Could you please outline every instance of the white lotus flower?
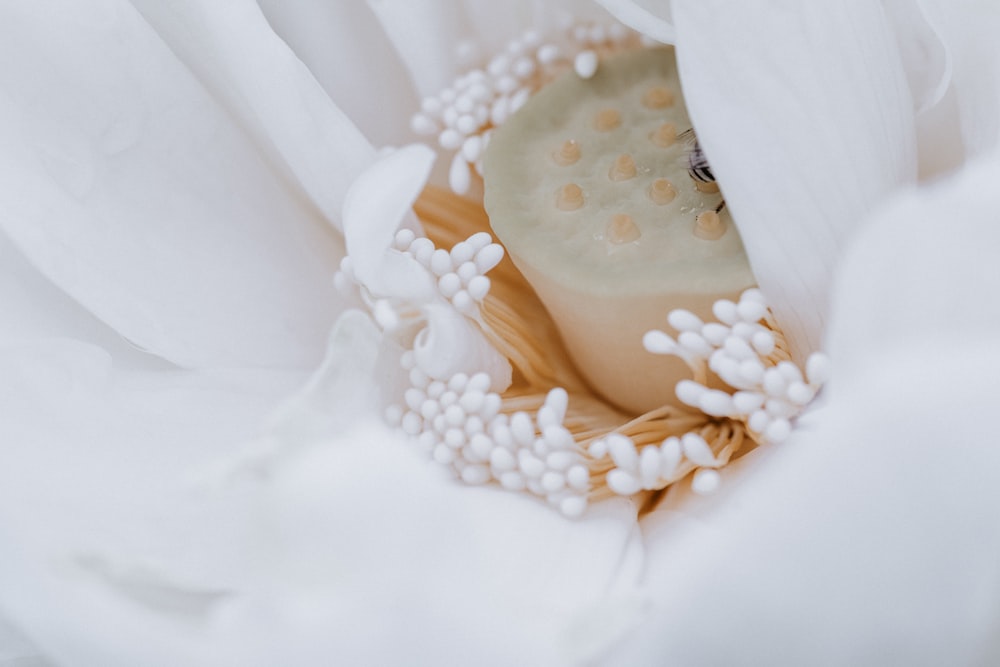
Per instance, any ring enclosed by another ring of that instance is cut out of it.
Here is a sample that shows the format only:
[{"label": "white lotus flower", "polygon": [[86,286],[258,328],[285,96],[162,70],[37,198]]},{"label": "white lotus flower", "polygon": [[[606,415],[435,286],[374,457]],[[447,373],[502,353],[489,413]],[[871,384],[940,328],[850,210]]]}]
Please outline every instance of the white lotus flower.
[{"label": "white lotus flower", "polygon": [[[1000,14],[988,3],[776,3],[765,8],[678,0],[665,16],[654,3],[604,2],[621,20],[657,39],[676,40],[688,103],[764,290],[800,353],[829,348],[835,379],[788,440],[724,469],[722,490],[712,498],[693,498],[677,485],[641,523],[627,498],[597,503],[573,522],[531,498],[457,484],[415,455],[409,440],[385,425],[376,407],[400,390],[394,344],[366,314],[344,310],[333,279],[346,245],[364,264],[355,274],[370,305],[404,297],[421,303],[414,320],[434,364],[443,340],[454,341],[459,366],[490,351],[420,285],[412,263],[386,250],[425,174],[401,148],[383,199],[366,211],[372,234],[359,233],[344,199],[387,163],[372,145],[409,143],[408,114],[462,71],[461,57],[484,58],[529,26],[544,32],[558,16],[521,1],[497,10],[476,2],[252,3],[39,0],[2,9],[0,251],[4,257],[0,444],[0,617],[0,658],[69,665],[439,664],[989,663],[998,657],[998,455],[988,420],[997,372],[997,205],[1000,55],[993,43]],[[937,184],[917,180],[923,176],[955,169]]]}]

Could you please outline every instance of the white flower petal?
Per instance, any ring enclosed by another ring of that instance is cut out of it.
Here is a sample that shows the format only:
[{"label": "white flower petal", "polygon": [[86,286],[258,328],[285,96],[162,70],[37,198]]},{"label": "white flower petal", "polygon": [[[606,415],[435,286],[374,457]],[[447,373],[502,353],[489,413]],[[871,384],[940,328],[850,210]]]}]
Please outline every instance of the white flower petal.
[{"label": "white flower petal", "polygon": [[403,298],[420,303],[429,299],[433,291],[433,283],[426,270],[412,258],[390,249],[395,232],[410,213],[410,208],[425,185],[436,156],[430,148],[420,144],[413,144],[394,151],[381,158],[354,180],[344,199],[344,229],[347,248],[355,275],[370,290],[377,295]]},{"label": "white flower petal", "polygon": [[199,0],[178,0],[168,3],[157,0],[134,0],[134,3],[174,52],[254,138],[260,149],[305,192],[330,222],[339,228],[341,208],[348,185],[356,174],[375,159],[375,151],[368,141],[333,103],[311,74],[281,39],[274,34],[255,2],[206,3]]},{"label": "white flower petal", "polygon": [[914,110],[901,62],[887,21],[879,5],[831,2],[807,6],[788,2],[764,12],[754,5],[711,2],[678,1],[673,8],[678,34],[678,61],[688,104],[700,139],[738,225],[754,271],[782,327],[799,357],[818,348],[833,268],[845,245],[865,214],[887,192],[914,179],[916,170]]},{"label": "white flower petal", "polygon": [[[1000,198],[992,184],[1000,177],[1000,161],[971,167],[955,180],[909,196],[875,218],[847,255],[837,289],[829,344],[834,352],[833,378],[823,393],[824,406],[804,416],[786,445],[771,449],[732,487],[734,480],[723,481],[724,501],[711,500],[695,521],[645,521],[654,567],[647,583],[660,608],[622,646],[627,664],[760,662],[806,665],[820,659],[831,664],[990,664],[1000,657],[996,636],[1000,566],[1000,507],[1000,454],[990,417],[995,409],[1000,360],[996,331],[1000,328],[1000,275],[995,270],[1000,231],[993,222]],[[718,627],[727,627],[726,642],[716,642]]]},{"label": "white flower petal", "polygon": [[908,83],[918,111],[925,111],[942,100],[951,81],[953,63],[939,35],[930,23],[921,3],[907,0],[886,0],[883,4],[893,28],[905,69]]},{"label": "white flower petal", "polygon": [[47,338],[71,337],[99,345],[112,351],[122,365],[130,367],[163,370],[168,364],[161,359],[137,350],[113,330],[96,318],[40,274],[23,256],[4,234],[0,231],[0,306],[4,315],[0,318],[0,345],[20,344]]},{"label": "white flower petal", "polygon": [[435,94],[450,85],[459,72],[456,49],[468,33],[464,13],[459,3],[454,0],[367,0],[370,6],[409,72],[418,93],[423,96]]},{"label": "white flower petal", "polygon": [[671,3],[660,0],[597,0],[607,11],[624,24],[645,35],[662,43],[673,44],[676,40],[676,32],[671,17]]},{"label": "white flower petal", "polygon": [[[1000,161],[995,159],[970,165],[957,176],[902,197],[876,216],[878,222],[858,236],[844,262],[843,272],[836,283],[834,301],[837,311],[851,314],[832,323],[829,348],[834,361],[834,378],[846,367],[853,372],[873,364],[904,341],[919,337],[938,341],[945,355],[968,337],[995,338],[1000,324],[1000,273],[997,269],[997,258],[1000,247],[1000,228],[995,219],[1000,207]],[[914,358],[915,365],[925,361]]]},{"label": "white flower petal", "polygon": [[377,145],[399,145],[409,140],[409,116],[419,103],[405,68],[369,7],[361,2],[329,2],[325,0],[299,0],[291,4],[285,0],[260,0],[261,9],[274,29],[308,67],[330,97],[354,122],[367,138]]},{"label": "white flower petal", "polygon": [[105,0],[82,7],[72,2],[20,5],[3,10],[0,69],[7,93],[0,102],[2,153],[0,157],[0,197],[4,210],[0,225],[44,275],[135,344],[185,366],[306,365],[318,359],[338,301],[329,277],[341,248],[319,215],[285,184],[248,138],[134,10],[120,2]]},{"label": "white flower petal", "polygon": [[0,617],[0,662],[17,667],[45,667],[47,664],[44,659],[23,635],[3,619]]},{"label": "white flower petal", "polygon": [[510,385],[512,378],[512,368],[509,361],[496,350],[472,323],[449,306],[435,304],[426,307],[428,326],[419,333],[414,343],[414,356],[418,367],[431,378],[446,381],[459,372],[470,376],[480,372],[486,372],[491,378],[491,391],[502,392]]},{"label": "white flower petal", "polygon": [[1000,28],[1000,7],[988,0],[921,0],[919,4],[934,28],[942,38],[951,58],[953,69],[953,82],[966,152],[971,156],[986,155],[1000,144],[1000,43],[996,38]]},{"label": "white flower petal", "polygon": [[267,585],[239,603],[229,620],[240,624],[243,656],[231,664],[272,665],[276,662],[308,666],[329,664],[330,655],[347,664],[400,664],[413,662],[415,656],[427,664],[465,664],[473,654],[477,665],[567,664],[576,651],[576,638],[566,632],[575,609],[593,606],[636,576],[642,560],[632,533],[635,508],[628,500],[598,504],[579,520],[569,521],[539,502],[491,488],[471,488],[455,483],[406,448],[414,445],[376,424],[366,424],[323,446],[311,448],[274,471],[268,510],[273,518],[261,542],[269,545],[275,565]]},{"label": "white flower petal", "polygon": [[[254,564],[245,547],[254,525],[238,486],[224,490],[209,486],[196,470],[234,453],[257,431],[259,420],[279,398],[303,381],[305,374],[268,371],[121,371],[100,348],[67,340],[4,348],[0,353],[3,460],[0,479],[0,611],[56,664],[136,665],[215,664],[205,646],[212,610],[223,594],[252,580]],[[176,586],[159,585],[157,576],[142,573],[169,572]]]}]

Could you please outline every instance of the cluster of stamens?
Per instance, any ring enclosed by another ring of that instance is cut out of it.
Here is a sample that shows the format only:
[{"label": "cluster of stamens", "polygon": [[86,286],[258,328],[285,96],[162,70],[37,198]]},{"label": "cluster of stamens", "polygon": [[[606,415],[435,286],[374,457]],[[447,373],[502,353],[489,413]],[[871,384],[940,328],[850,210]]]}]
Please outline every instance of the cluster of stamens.
[{"label": "cluster of stamens", "polygon": [[718,459],[705,439],[697,433],[690,432],[680,436],[669,436],[658,445],[650,444],[638,448],[633,439],[620,433],[613,433],[592,443],[588,451],[596,460],[610,455],[615,467],[607,472],[606,482],[609,489],[617,495],[630,496],[643,491],[659,490],[687,475],[691,468],[695,469],[691,486],[696,492],[704,494],[711,493],[717,488],[720,479],[716,469],[725,463]]},{"label": "cluster of stamens", "polygon": [[[791,431],[793,421],[814,398],[828,377],[829,361],[824,353],[813,353],[807,360],[805,374],[792,361],[773,357],[776,350],[775,327],[760,290],[750,288],[742,294],[738,302],[719,300],[713,305],[713,313],[719,322],[706,323],[689,311],[680,309],[669,312],[668,322],[679,333],[675,338],[660,330],[649,331],[642,342],[651,353],[681,357],[691,367],[695,380],[682,380],[676,387],[678,400],[711,416],[734,419],[744,422],[753,436],[761,442],[776,443],[785,440]],[[707,369],[736,391],[729,392],[708,387]]]},{"label": "cluster of stamens", "polygon": [[411,256],[436,277],[439,293],[464,315],[473,316],[491,288],[490,279],[485,275],[501,261],[505,251],[501,245],[492,242],[492,237],[486,232],[477,233],[453,246],[450,251],[435,247],[430,239],[420,236],[408,229],[400,229],[394,237],[393,248]]},{"label": "cluster of stamens", "polygon": [[585,510],[590,489],[590,472],[572,434],[563,426],[568,400],[567,392],[558,388],[550,391],[540,409],[534,414],[519,410],[510,414],[501,412],[503,402],[500,395],[489,391],[490,379],[484,372],[473,375],[457,374],[446,382],[431,380],[415,366],[413,352],[402,355],[401,366],[409,372],[411,386],[405,393],[406,409],[396,406],[389,409],[387,418],[417,440],[419,444],[436,462],[449,468],[466,483],[476,485],[495,481],[508,491],[525,491],[544,498],[567,516],[578,516]]},{"label": "cluster of stamens", "polygon": [[572,25],[548,39],[542,39],[535,31],[528,31],[509,43],[503,52],[495,56],[482,68],[473,69],[459,77],[453,84],[436,95],[425,97],[421,103],[421,110],[411,118],[411,129],[419,135],[435,137],[438,144],[445,151],[455,151],[449,171],[449,185],[456,194],[466,194],[471,185],[473,171],[482,175],[482,156],[494,128],[501,125],[528,100],[533,93],[557,75],[571,67],[583,78],[589,78],[596,72],[600,55],[634,47],[640,43],[640,37],[619,22],[610,21],[606,23],[595,22]]}]

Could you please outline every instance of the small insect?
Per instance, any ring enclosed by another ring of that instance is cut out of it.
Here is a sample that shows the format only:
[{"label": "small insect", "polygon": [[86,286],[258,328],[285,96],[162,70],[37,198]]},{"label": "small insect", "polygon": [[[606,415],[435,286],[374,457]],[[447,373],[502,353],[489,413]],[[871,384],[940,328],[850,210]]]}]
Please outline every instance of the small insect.
[{"label": "small insect", "polygon": [[686,149],[686,167],[690,176],[696,183],[700,190],[708,192],[718,190],[718,185],[704,152],[701,147],[693,128],[689,128],[678,136],[678,140],[682,142]]},{"label": "small insect", "polygon": [[[692,127],[677,136],[679,140],[685,148],[684,162],[688,172],[698,190],[707,193],[715,193],[720,190],[710,165]],[[723,199],[714,209],[717,214],[725,207],[726,203]]]}]

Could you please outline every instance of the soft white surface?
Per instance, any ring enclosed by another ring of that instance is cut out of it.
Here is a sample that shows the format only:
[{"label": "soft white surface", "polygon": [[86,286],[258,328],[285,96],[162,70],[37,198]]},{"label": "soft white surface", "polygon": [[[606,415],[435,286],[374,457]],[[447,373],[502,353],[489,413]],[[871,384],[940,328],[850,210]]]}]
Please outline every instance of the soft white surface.
[{"label": "soft white surface", "polygon": [[[360,313],[348,313],[328,339],[337,308],[330,281],[339,256],[338,203],[369,151],[250,3],[142,2],[143,15],[124,2],[40,1],[1,9],[0,196],[3,202],[0,291],[0,615],[19,631],[9,649],[31,660],[35,649],[58,665],[452,664],[578,664],[600,655],[609,664],[851,664],[996,662],[1000,591],[995,437],[989,421],[998,369],[995,254],[998,165],[976,164],[953,181],[913,194],[870,218],[870,209],[891,185],[912,175],[915,52],[894,56],[898,44],[929,44],[919,35],[886,34],[887,20],[871,5],[830,3],[764,16],[728,3],[724,12],[680,2],[674,12],[688,83],[702,100],[698,123],[737,216],[748,217],[744,235],[781,251],[762,260],[789,289],[784,307],[803,306],[802,330],[827,335],[836,371],[822,408],[807,416],[793,440],[728,470],[721,494],[697,503],[672,500],[638,526],[631,502],[603,504],[580,522],[566,521],[541,503],[490,488],[470,489],[446,479],[377,421],[379,402],[396,387],[395,351]],[[986,153],[995,88],[975,86],[977,58],[955,56],[955,85],[928,112],[952,100],[972,152]],[[553,20],[554,12],[469,4],[462,34],[499,40],[523,20]],[[267,4],[266,13],[309,66],[345,53],[333,37],[327,57],[291,23],[291,8]],[[408,65],[435,39],[453,39],[449,19],[440,27],[388,30]],[[990,53],[991,35],[959,13],[943,43],[966,53]],[[748,133],[712,104],[732,94],[749,122],[779,125],[780,132]],[[335,93],[367,97],[399,77],[398,66],[368,89]],[[174,362],[204,369],[182,370],[130,348],[122,336]],[[319,77],[329,89],[360,80],[335,71]],[[821,329],[822,295],[834,290],[830,327]],[[437,61],[417,91],[457,66]],[[309,382],[297,367],[317,364],[327,345],[326,360]],[[927,114],[927,137],[943,136]],[[779,182],[785,199],[765,196]],[[849,247],[842,269],[831,259]],[[376,114],[388,126],[387,101]]]},{"label": "soft white surface", "polygon": [[[5,93],[0,102],[0,194],[4,209],[0,226],[48,278],[134,343],[185,366],[306,366],[317,361],[336,306],[330,268],[340,246],[323,220],[266,160],[260,146],[234,120],[126,2],[102,0],[84,6],[67,0],[42,0],[3,8],[0,71]],[[289,114],[283,123],[297,124]],[[305,104],[298,113],[310,116]]]},{"label": "soft white surface", "polygon": [[751,3],[681,1],[674,3],[679,68],[694,125],[740,231],[755,274],[786,335],[800,356],[819,348],[833,272],[845,245],[869,209],[892,189],[916,179],[916,153],[914,106],[891,28],[879,5],[835,1],[808,6],[795,2],[772,3],[765,11]]},{"label": "soft white surface", "polygon": [[[727,481],[731,488],[712,509],[668,508],[644,520],[649,573],[643,590],[656,600],[657,610],[620,647],[610,664],[993,664],[1000,656],[995,636],[1000,628],[1000,495],[1000,454],[991,420],[1000,355],[996,344],[999,230],[990,220],[1000,200],[985,184],[1000,177],[1000,161],[971,167],[956,180],[901,199],[873,219],[848,254],[836,285],[829,340],[836,375],[823,396],[824,406],[807,416],[791,440]],[[947,235],[940,234],[944,211],[950,221]]]}]

